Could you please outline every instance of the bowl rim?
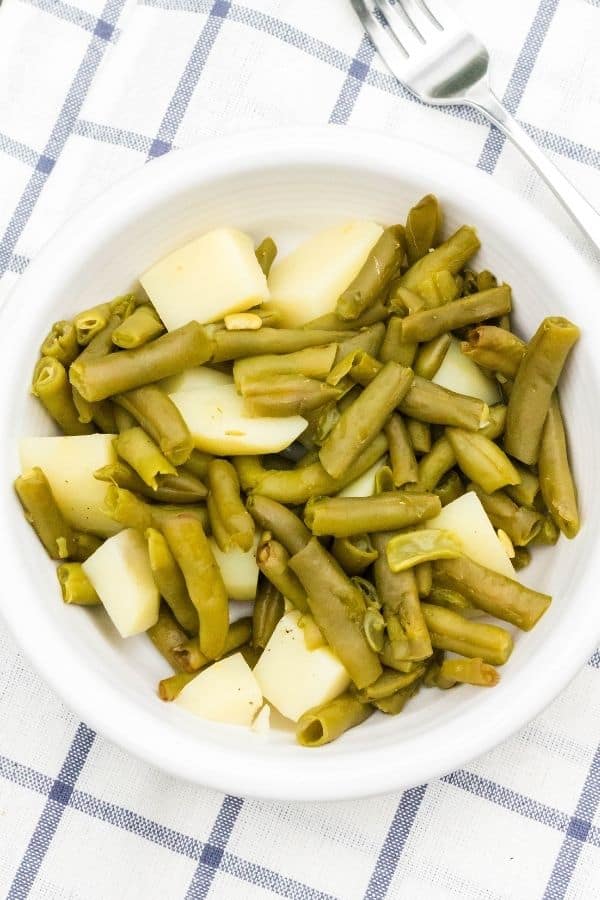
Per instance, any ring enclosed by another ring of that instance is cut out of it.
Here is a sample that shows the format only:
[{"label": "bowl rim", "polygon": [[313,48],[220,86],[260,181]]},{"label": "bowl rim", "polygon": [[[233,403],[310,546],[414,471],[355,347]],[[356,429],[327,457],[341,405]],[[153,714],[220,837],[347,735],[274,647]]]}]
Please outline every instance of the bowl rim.
[{"label": "bowl rim", "polygon": [[[416,786],[458,768],[509,737],[534,717],[569,683],[596,647],[600,633],[600,608],[588,602],[588,630],[566,634],[559,650],[550,642],[536,651],[536,668],[544,672],[544,679],[525,678],[526,662],[519,682],[497,699],[490,695],[485,729],[477,728],[481,714],[479,704],[462,711],[463,738],[457,729],[443,727],[444,753],[440,755],[435,723],[429,732],[409,738],[410,759],[403,759],[393,745],[371,747],[364,752],[364,764],[358,769],[356,752],[330,754],[306,750],[306,755],[289,760],[264,753],[264,745],[229,747],[164,727],[164,723],[120,693],[85,663],[85,653],[73,648],[62,628],[38,608],[33,589],[27,587],[28,573],[24,555],[20,555],[15,536],[7,529],[0,557],[13,571],[15,583],[23,586],[21,604],[13,604],[0,593],[0,611],[18,643],[40,675],[76,714],[109,740],[171,775],[224,792],[265,799],[311,801],[359,798]],[[520,233],[536,233],[546,246],[548,259],[561,259],[566,270],[574,267],[584,288],[577,296],[589,296],[585,286],[597,290],[597,278],[591,266],[548,221],[516,195],[497,184],[488,176],[431,147],[412,142],[338,125],[312,128],[268,129],[210,139],[205,143],[161,157],[117,182],[74,215],[48,241],[16,285],[0,311],[0,349],[6,350],[11,335],[11,317],[29,292],[37,291],[62,255],[100,235],[122,211],[145,198],[167,197],[187,184],[207,182],[232,173],[284,164],[315,165],[344,163],[364,168],[402,168],[416,175],[439,169],[455,184],[466,183],[477,192],[478,202],[510,209],[518,219]],[[38,630],[24,627],[25,609],[41,616],[44,643],[54,645],[54,653],[43,653]],[[0,410],[0,433],[6,442],[15,439],[7,402]],[[585,580],[600,576],[600,555],[593,554]],[[600,383],[600,371],[592,360],[596,388]],[[0,352],[0,378],[5,364],[5,353]]]}]

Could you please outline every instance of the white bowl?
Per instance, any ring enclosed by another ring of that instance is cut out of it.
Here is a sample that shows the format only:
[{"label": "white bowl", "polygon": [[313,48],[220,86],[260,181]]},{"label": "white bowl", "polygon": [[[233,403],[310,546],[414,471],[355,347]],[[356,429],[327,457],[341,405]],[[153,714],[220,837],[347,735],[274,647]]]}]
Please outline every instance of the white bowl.
[{"label": "white bowl", "polygon": [[[513,195],[499,188],[489,177],[422,146],[349,130],[324,129],[235,135],[154,161],[89,205],[53,238],[22,278],[1,315],[0,381],[4,399],[0,416],[0,511],[4,525],[0,561],[3,578],[0,610],[34,665],[72,709],[101,733],[151,763],[175,775],[228,792],[267,798],[309,800],[357,797],[412,786],[449,771],[491,748],[535,716],[571,679],[595,647],[600,633],[600,607],[596,594],[599,579],[600,477],[597,408],[600,381],[597,277],[554,228]],[[336,220],[357,216],[389,222],[403,219],[410,204],[427,191],[439,194],[445,211],[447,232],[465,221],[477,225],[483,246],[478,262],[513,285],[516,306],[515,325],[520,334],[529,336],[544,315],[563,314],[580,324],[583,332],[561,389],[570,434],[584,524],[578,539],[536,552],[534,564],[523,573],[525,582],[555,596],[551,608],[532,633],[521,633],[498,686],[491,691],[465,687],[449,692],[423,690],[398,718],[378,714],[331,745],[312,751],[295,745],[291,731],[272,731],[267,739],[243,729],[203,722],[156,698],[155,685],[167,667],[144,636],[122,641],[103,615],[62,605],[53,568],[23,516],[10,484],[18,471],[17,443],[20,436],[53,432],[28,390],[39,344],[52,322],[125,290],[150,263],[201,232],[219,225],[235,225],[259,239],[270,232],[284,249],[303,235]]]}]

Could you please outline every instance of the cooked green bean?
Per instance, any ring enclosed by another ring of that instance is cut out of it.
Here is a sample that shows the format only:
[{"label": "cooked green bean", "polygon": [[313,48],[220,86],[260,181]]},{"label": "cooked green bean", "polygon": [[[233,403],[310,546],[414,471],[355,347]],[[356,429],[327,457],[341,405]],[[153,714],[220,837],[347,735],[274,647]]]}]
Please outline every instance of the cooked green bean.
[{"label": "cooked green bean", "polygon": [[415,262],[402,276],[399,285],[413,291],[418,291],[419,285],[434,273],[443,270],[447,270],[453,274],[459,273],[480,247],[480,242],[474,229],[469,226],[463,226],[449,238],[434,250]]},{"label": "cooked green bean", "polygon": [[405,249],[403,233],[393,226],[385,229],[371,250],[365,262],[356,276],[338,299],[335,312],[337,316],[345,320],[355,320],[382,295],[392,278],[399,270],[405,255]]},{"label": "cooked green bean", "polygon": [[444,650],[435,650],[433,655],[429,661],[423,680],[423,684],[427,687],[435,687],[442,690],[450,689],[456,685],[456,680],[452,679],[448,679],[443,676],[441,670],[445,655]]},{"label": "cooked green bean", "polygon": [[451,470],[456,464],[456,456],[453,448],[447,436],[443,435],[434,443],[429,452],[422,456],[418,463],[418,470],[417,485],[420,490],[432,491],[438,484],[445,474]]},{"label": "cooked green bean", "polygon": [[321,447],[319,457],[324,468],[334,478],[342,477],[365,449],[379,433],[394,409],[406,394],[410,387],[413,378],[412,371],[393,362],[388,362],[351,406],[344,411]]},{"label": "cooked green bean", "polygon": [[311,330],[339,331],[342,330],[357,330],[387,319],[389,314],[389,310],[383,301],[378,300],[355,320],[343,320],[333,312],[325,314],[302,325],[302,329]]},{"label": "cooked green bean", "polygon": [[441,503],[434,494],[396,491],[384,493],[370,497],[336,497],[310,500],[305,509],[305,522],[315,535],[332,535],[336,537],[345,537],[365,532],[371,533],[409,527],[433,517],[441,511]]},{"label": "cooked green bean", "polygon": [[196,677],[197,672],[176,672],[176,673],[160,681],[158,685],[158,695],[160,699],[166,702],[173,701],[187,684]]},{"label": "cooked green bean", "polygon": [[415,454],[428,454],[432,448],[432,441],[431,428],[429,424],[406,416],[405,421],[409,440]]},{"label": "cooked green bean", "polygon": [[423,602],[421,606],[433,647],[457,653],[467,657],[480,658],[492,665],[501,665],[506,662],[513,649],[513,642],[510,632],[499,626],[483,623],[468,619],[453,610]]},{"label": "cooked green bean", "polygon": [[526,349],[526,343],[509,331],[496,326],[483,325],[468,331],[466,340],[461,343],[461,351],[481,367],[498,373],[507,378],[514,379]]},{"label": "cooked green bean", "polygon": [[[174,655],[180,668],[187,673],[195,673],[209,664],[213,661],[212,657],[205,655],[200,649],[197,636],[189,639],[173,650]],[[252,617],[244,617],[231,623],[228,629],[222,656],[226,656],[244,647],[250,639],[252,634]]]},{"label": "cooked green bean", "polygon": [[138,304],[137,295],[129,293],[130,294],[121,295],[116,297],[109,303],[111,314],[120,316],[119,317],[123,320],[130,316]]},{"label": "cooked green bean", "polygon": [[450,609],[459,612],[466,610],[474,610],[473,605],[461,594],[456,591],[434,585],[431,590],[428,599],[430,603]]},{"label": "cooked green bean", "polygon": [[[210,358],[212,345],[203,328],[194,320],[136,349],[90,357],[83,354],[72,364],[70,371],[71,382],[87,401],[101,400],[114,395],[124,393],[181,372],[186,369],[202,364]],[[223,332],[232,335],[237,333]]]},{"label": "cooked green bean", "polygon": [[399,488],[409,483],[415,483],[418,479],[418,468],[417,463],[407,427],[402,417],[397,414],[393,414],[385,425],[384,430],[387,440],[394,485]]},{"label": "cooked green bean", "polygon": [[114,404],[114,410],[116,429],[119,434],[137,425],[136,419],[122,407]]},{"label": "cooked green bean", "polygon": [[276,540],[280,542],[291,555],[296,554],[306,545],[311,538],[311,534],[300,518],[280,503],[266,496],[254,494],[247,499],[247,508],[257,524],[265,531],[270,531]]},{"label": "cooked green bean", "polygon": [[422,345],[419,350],[414,365],[414,370],[415,374],[424,378],[431,380],[437,373],[445,357],[451,342],[451,334],[444,333]]},{"label": "cooked green bean", "polygon": [[309,612],[309,608],[305,591],[297,577],[289,566],[290,555],[284,546],[278,541],[272,538],[265,540],[263,535],[263,539],[257,550],[256,558],[258,566],[263,574],[281,593],[287,599],[299,610],[304,613]]},{"label": "cooked green bean", "polygon": [[376,376],[382,367],[381,363],[369,354],[362,350],[355,350],[340,359],[338,363],[334,366],[327,379],[328,383],[333,385],[344,384],[344,380],[348,375],[359,385],[364,386],[368,385]]},{"label": "cooked green bean", "polygon": [[402,319],[397,316],[391,316],[388,321],[383,342],[380,349],[379,356],[383,363],[393,361],[405,366],[412,366],[417,352],[418,343],[404,340],[402,330]]},{"label": "cooked green bean", "polygon": [[41,345],[40,354],[43,357],[52,357],[56,359],[67,368],[79,353],[79,346],[77,340],[76,329],[72,322],[62,320],[55,323]]},{"label": "cooked green bean", "polygon": [[544,517],[536,511],[524,506],[518,506],[503,490],[496,490],[493,494],[487,493],[475,484],[471,484],[467,487],[477,494],[491,522],[496,529],[502,529],[508,536],[514,546],[524,546],[528,544],[537,536],[541,529]]},{"label": "cooked green bean", "polygon": [[418,292],[425,300],[426,308],[431,309],[440,307],[451,302],[457,298],[459,293],[459,287],[454,276],[447,270],[441,270],[432,274],[423,282],[418,286]]},{"label": "cooked green bean", "polygon": [[549,512],[555,523],[568,538],[573,538],[579,532],[580,524],[576,491],[569,462],[565,431],[558,399],[555,393],[552,399],[543,430],[538,463],[541,493]]},{"label": "cooked green bean", "polygon": [[383,465],[375,472],[374,483],[374,493],[378,494],[395,491],[396,487],[394,483],[393,474],[391,468],[387,465]]},{"label": "cooked green bean", "polygon": [[32,392],[41,402],[49,414],[59,426],[66,435],[80,435],[93,433],[94,428],[91,424],[81,422],[74,402],[65,367],[59,360],[53,357],[42,357],[37,363],[34,373],[32,385]]},{"label": "cooked green bean", "polygon": [[196,504],[207,497],[207,490],[204,484],[192,474],[182,469],[174,476],[158,476],[156,491],[149,487],[129,465],[121,461],[107,465],[94,472],[94,477],[101,481],[109,482],[150,499],[165,503],[184,504]]},{"label": "cooked green bean", "polygon": [[451,470],[438,481],[437,485],[431,489],[440,499],[443,508],[465,493],[465,487],[460,477],[456,471]]},{"label": "cooked green bean", "polygon": [[283,616],[285,611],[284,596],[272,582],[265,577],[261,577],[258,584],[256,596],[253,607],[252,620],[252,647],[263,650],[267,645],[278,623]]},{"label": "cooked green bean", "polygon": [[147,503],[131,491],[119,487],[115,485],[111,485],[107,488],[102,509],[115,520],[125,527],[132,527],[143,532],[152,527],[159,529],[166,518],[184,512],[194,517],[206,528],[208,524],[208,516],[205,508],[201,506],[159,505],[152,505]]},{"label": "cooked green bean", "polygon": [[157,622],[147,630],[148,636],[156,648],[176,672],[182,671],[181,661],[173,651],[188,640],[188,636],[174,617],[171,610],[165,603],[161,603]]},{"label": "cooked green bean", "polygon": [[196,518],[185,513],[166,518],[162,525],[162,529],[171,550],[183,574],[190,598],[197,611],[200,625],[199,645],[201,653],[212,659],[220,658],[225,649],[228,627],[228,598],[222,576],[202,527]]},{"label": "cooked green bean", "polygon": [[213,456],[209,454],[194,448],[191,454],[183,466],[183,471],[186,471],[194,475],[200,479],[204,479],[208,473],[208,465]]},{"label": "cooked green bean", "polygon": [[249,357],[270,354],[287,354],[311,347],[344,341],[353,332],[341,330],[321,330],[272,328],[264,327],[256,331],[216,331],[213,337],[214,347],[211,362],[218,363]]},{"label": "cooked green bean", "polygon": [[520,479],[520,483],[516,485],[510,485],[506,487],[506,493],[517,503],[522,506],[533,506],[536,497],[540,489],[540,484],[538,476],[528,468],[516,463],[514,465]]},{"label": "cooked green bean", "polygon": [[177,470],[166,458],[155,444],[141,427],[137,426],[121,433],[115,440],[115,448],[118,455],[133,468],[147,486],[154,490],[158,488],[157,475],[172,475],[177,476]]},{"label": "cooked green bean", "polygon": [[59,508],[53,495],[49,484],[41,468],[34,467],[17,478],[14,483],[15,490],[24,511],[25,517],[35,530],[41,542],[52,559],[65,559],[73,554],[73,532]]},{"label": "cooked green bean", "polygon": [[362,573],[378,558],[378,553],[374,548],[368,534],[364,533],[342,538],[336,538],[330,551],[348,575],[357,575]]},{"label": "cooked green bean", "polygon": [[264,274],[268,276],[273,263],[277,255],[277,246],[274,240],[270,236],[266,236],[255,249],[255,255]]},{"label": "cooked green bean", "polygon": [[544,320],[529,343],[516,375],[513,388],[509,399],[504,444],[507,452],[522,462],[530,465],[537,462],[545,422],[550,406],[552,396],[569,353],[579,337],[579,329],[563,317],[549,317]]},{"label": "cooked green bean", "polygon": [[388,564],[393,572],[399,572],[436,559],[451,559],[460,555],[462,551],[462,544],[457,539],[452,532],[438,529],[426,529],[395,535],[388,543],[386,550]]},{"label": "cooked green bean", "polygon": [[405,229],[406,249],[409,265],[413,265],[439,243],[439,237],[442,219],[442,215],[438,200],[433,194],[427,194],[417,204],[410,209],[407,217]]},{"label": "cooked green bean", "polygon": [[163,534],[155,528],[148,528],[145,533],[152,572],[157,588],[169,607],[176,620],[189,636],[197,634],[199,629],[198,614],[189,596],[183,575],[175,559]]},{"label": "cooked green bean", "polygon": [[83,349],[76,360],[78,363],[88,361],[95,358],[101,357],[113,352],[115,349],[112,339],[112,335],[114,331],[120,324],[122,320],[122,316],[112,312],[105,326]]},{"label": "cooked green bean", "polygon": [[77,342],[83,346],[87,345],[98,333],[104,329],[111,315],[111,303],[105,302],[76,315],[73,322],[76,332]]},{"label": "cooked green bean", "polygon": [[337,562],[322,546],[314,536],[301,550],[290,558],[290,565],[306,591],[311,612],[326,640],[347,670],[352,680],[359,689],[367,686],[378,678],[382,670],[377,656],[368,645],[362,627],[362,622],[366,609],[362,593],[347,577]]},{"label": "cooked green bean", "polygon": [[207,498],[207,511],[212,535],[220,550],[224,553],[228,552],[233,547],[233,542],[230,534],[226,528],[219,512],[217,504],[213,495],[209,494]]},{"label": "cooked green bean", "polygon": [[338,348],[336,358],[336,363],[339,363],[342,359],[350,354],[361,350],[366,353],[375,357],[379,355],[384,340],[386,329],[383,322],[379,322],[354,333],[348,333],[346,338],[338,343]]},{"label": "cooked green bean", "polygon": [[407,687],[388,697],[373,701],[373,705],[381,712],[388,715],[397,715],[403,710],[409,700],[417,693],[422,682],[422,679],[415,681]]},{"label": "cooked green bean", "polygon": [[242,383],[242,393],[244,397],[246,411],[252,416],[272,416],[276,417],[296,415],[304,415],[315,410],[320,410],[327,404],[334,403],[342,395],[342,390],[315,378],[292,374],[280,375],[275,374],[265,377],[245,378]]},{"label": "cooked green bean", "polygon": [[496,669],[480,658],[446,659],[442,662],[440,673],[442,677],[451,681],[489,687],[495,686],[499,681],[500,676]]},{"label": "cooked green bean", "polygon": [[117,327],[111,336],[114,344],[123,349],[135,349],[161,335],[165,330],[164,326],[156,312],[151,306],[140,306]]},{"label": "cooked green bean", "polygon": [[362,702],[367,703],[371,701],[384,699],[390,697],[400,691],[422,678],[425,672],[425,665],[415,667],[410,673],[403,673],[393,670],[384,670],[381,676],[373,683],[360,691],[359,696]]},{"label": "cooked green bean", "polygon": [[214,458],[209,464],[208,471],[209,488],[216,508],[225,529],[229,535],[232,543],[244,551],[249,551],[252,546],[254,535],[254,521],[246,509],[240,497],[240,485],[235,468],[227,460]]},{"label": "cooked green bean", "polygon": [[102,540],[95,535],[83,532],[73,531],[72,536],[73,544],[70,556],[74,561],[84,562],[101,546]]},{"label": "cooked green bean", "polygon": [[231,458],[232,462],[238,476],[242,489],[247,492],[257,488],[263,478],[267,475],[268,471],[263,465],[259,456],[244,455]]},{"label": "cooked green bean", "polygon": [[299,719],[296,728],[296,741],[304,747],[315,747],[322,746],[334,740],[350,729],[362,723],[372,714],[373,710],[368,704],[361,703],[353,692],[345,692],[336,698],[306,712]]},{"label": "cooked green bean", "polygon": [[530,551],[522,547],[515,547],[515,555],[511,561],[516,571],[519,571],[531,563],[531,555]]},{"label": "cooked green bean", "polygon": [[429,341],[447,332],[489,319],[497,317],[511,310],[511,289],[507,284],[500,287],[481,292],[434,309],[426,309],[409,315],[402,320],[402,338],[405,342],[418,341]]},{"label": "cooked green bean", "polygon": [[246,379],[251,381],[257,378],[268,379],[275,375],[302,375],[312,378],[326,378],[332,367],[337,353],[338,345],[333,343],[311,347],[296,352],[285,354],[272,354],[239,359],[234,362],[233,369],[233,374],[236,386],[241,393],[245,393],[244,386]]},{"label": "cooked green bean", "polygon": [[389,310],[392,314],[398,314],[402,317],[425,308],[427,308],[427,302],[425,298],[411,290],[401,286],[400,281],[396,280],[391,285],[388,298]]},{"label": "cooked green bean", "polygon": [[79,562],[59,564],[56,571],[61,590],[63,601],[67,604],[87,606],[96,606],[102,602]]},{"label": "cooked green bean", "polygon": [[399,405],[400,411],[411,418],[432,424],[445,425],[476,431],[488,425],[490,413],[489,407],[481,401],[446,389],[416,375],[409,390]]},{"label": "cooked green bean", "polygon": [[434,565],[434,584],[455,590],[460,593],[476,607],[491,615],[509,622],[523,630],[530,630],[546,611],[551,601],[551,596],[533,590],[501,574],[484,567],[464,556],[457,559],[437,561]]},{"label": "cooked green bean", "polygon": [[415,565],[415,576],[419,597],[424,598],[428,597],[432,588],[432,579],[433,579],[431,563],[425,561]]},{"label": "cooked green bean", "polygon": [[193,440],[188,428],[178,409],[168,395],[155,385],[147,385],[116,396],[114,401],[132,415],[148,435],[158,446],[169,462],[176,466],[184,464],[188,459],[193,449]]},{"label": "cooked green bean", "polygon": [[555,545],[560,537],[560,529],[550,515],[544,516],[541,528],[539,532],[532,542],[533,544],[548,545]]},{"label": "cooked green bean", "polygon": [[520,480],[519,474],[505,452],[491,440],[484,435],[458,428],[446,428],[446,435],[451,445],[460,468],[466,477],[482,487],[484,491],[490,494],[502,487],[512,484],[518,484]]}]

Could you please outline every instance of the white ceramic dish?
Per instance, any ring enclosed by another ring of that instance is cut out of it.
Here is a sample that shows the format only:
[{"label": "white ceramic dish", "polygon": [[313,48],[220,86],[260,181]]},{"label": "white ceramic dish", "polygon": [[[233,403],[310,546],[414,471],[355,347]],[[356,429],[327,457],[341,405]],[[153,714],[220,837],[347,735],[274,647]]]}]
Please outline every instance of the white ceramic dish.
[{"label": "white ceramic dish", "polygon": [[[33,663],[69,706],[98,731],[149,762],[177,776],[229,792],[267,798],[309,800],[358,797],[422,783],[463,764],[497,744],[533,717],[563,688],[585,662],[600,636],[600,607],[595,593],[600,575],[598,536],[600,532],[600,429],[596,414],[600,388],[598,277],[553,228],[516,197],[500,189],[488,177],[421,146],[348,130],[325,129],[233,136],[155,161],[89,205],[56,235],[26,272],[2,313],[0,363],[3,402],[0,414],[0,511],[4,525],[0,553],[3,581],[0,610]],[[22,515],[10,484],[18,469],[17,442],[21,435],[51,433],[51,427],[27,391],[37,349],[51,322],[125,290],[150,263],[204,230],[220,225],[235,225],[259,239],[270,232],[284,248],[318,226],[351,216],[372,217],[388,223],[403,218],[410,204],[429,190],[441,196],[448,230],[466,221],[478,227],[483,246],[479,261],[512,284],[516,301],[515,327],[527,337],[545,314],[565,314],[581,325],[583,333],[562,388],[585,524],[578,539],[538,553],[523,577],[526,582],[555,596],[554,604],[533,632],[519,635],[499,686],[490,691],[465,687],[451,692],[423,691],[398,718],[377,715],[330,746],[311,751],[295,746],[291,732],[275,731],[266,739],[242,729],[206,723],[156,699],[155,686],[166,666],[144,637],[122,641],[103,615],[62,606],[53,569]]]}]

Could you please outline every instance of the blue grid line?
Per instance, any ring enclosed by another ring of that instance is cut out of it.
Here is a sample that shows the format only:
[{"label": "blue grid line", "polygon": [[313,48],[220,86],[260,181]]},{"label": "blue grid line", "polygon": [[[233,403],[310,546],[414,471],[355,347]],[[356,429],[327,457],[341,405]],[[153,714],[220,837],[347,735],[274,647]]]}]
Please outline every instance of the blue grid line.
[{"label": "blue grid line", "polygon": [[7,900],[24,900],[28,897],[41,865],[71,797],[74,785],[85,763],[95,737],[94,733],[84,724],[80,723],[57,778],[52,784],[43,810],[26,849],[7,895]]},{"label": "blue grid line", "polygon": [[251,862],[226,851],[224,852],[219,871],[277,894],[290,900],[336,900],[336,898],[291,878],[280,874],[259,864]]},{"label": "blue grid line", "polygon": [[366,33],[362,38],[355,57],[350,66],[345,80],[329,119],[329,123],[336,124],[346,124],[350,117],[363,84],[369,72],[369,69],[375,55],[375,50]]},{"label": "blue grid line", "polygon": [[600,650],[598,648],[592,656],[589,661],[589,665],[595,668],[600,668]]},{"label": "blue grid line", "polygon": [[230,9],[229,0],[215,0],[190,56],[163,118],[156,137],[150,148],[148,157],[156,157],[162,155],[172,149],[172,144],[211,51]]},{"label": "blue grid line", "polygon": [[118,40],[119,33],[112,24],[95,16],[83,9],[60,0],[20,0],[28,5],[35,7],[55,17],[72,24],[105,40],[111,42]]},{"label": "blue grid line", "polygon": [[50,792],[53,783],[53,779],[46,775],[34,769],[3,756],[0,756],[0,776],[6,780],[17,785],[47,796]]},{"label": "blue grid line", "polygon": [[3,133],[0,133],[0,151],[20,161],[33,168],[37,165],[39,158],[39,153],[35,150],[22,142],[18,141]]},{"label": "blue grid line", "polygon": [[[527,86],[560,0],[541,0],[522,47],[503,95],[502,102],[511,114],[515,115]],[[494,171],[507,138],[492,125],[479,158],[477,166],[490,174]]]},{"label": "blue grid line", "polygon": [[217,870],[221,864],[225,849],[243,805],[244,801],[240,798],[232,796],[225,796],[209,837],[207,845],[203,848],[197,868],[186,893],[186,900],[205,900],[214,879]]},{"label": "blue grid line", "polygon": [[427,786],[422,785],[405,792],[400,800],[385,840],[376,862],[364,896],[364,900],[382,900],[386,895],[397,868],[398,864],[424,796]]},{"label": "blue grid line", "polygon": [[73,134],[94,140],[101,143],[107,143],[143,153],[147,155],[152,144],[152,138],[137,132],[108,125],[101,124],[85,119],[78,119],[73,128]]},{"label": "blue grid line", "polygon": [[[0,276],[5,272],[10,263],[11,256],[39,198],[47,177],[65,145],[105,52],[108,43],[94,34],[75,75],[53,129],[36,168],[22,194],[0,243]],[[111,24],[117,21],[126,0],[108,0],[102,12],[102,20]]]}]

